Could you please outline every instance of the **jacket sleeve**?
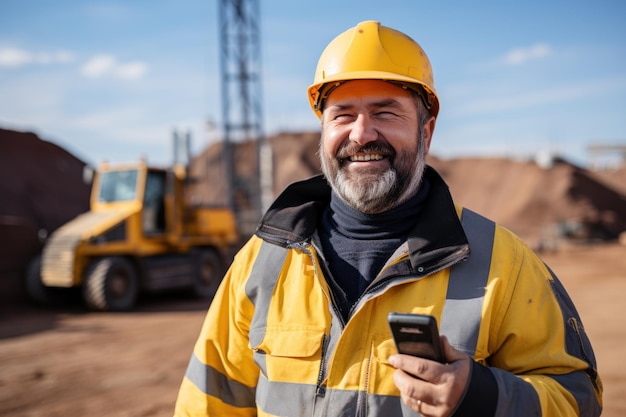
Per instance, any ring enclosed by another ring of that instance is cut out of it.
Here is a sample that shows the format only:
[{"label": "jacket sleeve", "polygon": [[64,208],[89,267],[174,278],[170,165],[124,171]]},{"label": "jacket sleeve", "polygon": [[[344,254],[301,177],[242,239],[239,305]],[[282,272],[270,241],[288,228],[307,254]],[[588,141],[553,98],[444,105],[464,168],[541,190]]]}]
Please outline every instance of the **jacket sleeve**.
[{"label": "jacket sleeve", "polygon": [[[597,372],[597,365],[590,342],[585,333],[579,316],[569,296],[558,279],[530,249],[518,239],[501,233],[494,246],[492,266],[497,272],[490,279],[487,291],[491,306],[483,311],[488,322],[487,351],[482,362],[489,370],[497,385],[497,395],[490,396],[496,403],[494,416],[599,416],[601,412],[602,384]],[[472,391],[470,386],[460,408],[486,393],[480,389]],[[492,380],[474,368],[472,379],[479,377],[483,380]],[[493,384],[484,384],[485,389],[493,391]],[[507,271],[508,277],[496,276],[503,271]]]},{"label": "jacket sleeve", "polygon": [[248,330],[253,311],[253,307],[245,294],[245,284],[254,255],[254,244],[249,242],[236,257],[220,286],[210,306],[195,346],[180,388],[175,408],[175,417],[201,417],[226,416],[241,417],[256,416],[255,394],[259,371],[253,360],[253,355],[248,343]]}]

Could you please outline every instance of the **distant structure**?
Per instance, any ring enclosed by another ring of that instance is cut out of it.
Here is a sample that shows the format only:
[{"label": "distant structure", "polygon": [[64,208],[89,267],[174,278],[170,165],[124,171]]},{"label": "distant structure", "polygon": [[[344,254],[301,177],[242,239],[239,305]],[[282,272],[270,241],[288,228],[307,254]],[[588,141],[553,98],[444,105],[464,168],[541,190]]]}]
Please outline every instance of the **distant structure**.
[{"label": "distant structure", "polygon": [[[219,0],[219,29],[221,53],[221,94],[224,160],[228,186],[228,204],[235,209],[240,227],[253,232],[260,215],[267,207],[273,196],[272,191],[271,153],[265,144],[263,129],[261,74],[259,7],[259,0]],[[253,142],[254,146],[246,147],[248,152],[256,152],[256,166],[247,168],[245,172],[235,169],[237,156],[233,142]]]},{"label": "distant structure", "polygon": [[535,163],[542,169],[548,169],[552,168],[556,160],[559,158],[556,152],[547,149],[543,149],[535,153],[534,158]]},{"label": "distant structure", "polygon": [[590,155],[590,167],[593,169],[618,168],[626,166],[626,143],[620,144],[615,143],[611,144],[607,143],[595,143],[588,146],[587,150]]}]

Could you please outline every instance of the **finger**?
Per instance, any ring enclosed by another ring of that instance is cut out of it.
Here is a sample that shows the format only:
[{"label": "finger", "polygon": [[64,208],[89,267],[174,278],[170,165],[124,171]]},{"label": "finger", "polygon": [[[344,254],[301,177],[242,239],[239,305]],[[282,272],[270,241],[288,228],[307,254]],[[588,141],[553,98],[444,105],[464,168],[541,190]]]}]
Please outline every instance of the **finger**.
[{"label": "finger", "polygon": [[433,408],[422,400],[404,396],[401,396],[402,400],[406,405],[419,414],[423,416],[431,415],[428,412],[429,408],[431,409]]},{"label": "finger", "polygon": [[389,357],[389,363],[395,367],[414,377],[431,382],[436,382],[443,371],[444,371],[445,365],[439,363],[428,359],[401,354],[396,354]]},{"label": "finger", "polygon": [[394,372],[393,378],[394,383],[398,389],[404,402],[412,408],[414,408],[416,399],[422,399],[423,402],[426,392],[431,388],[429,383],[416,378],[399,369]]}]

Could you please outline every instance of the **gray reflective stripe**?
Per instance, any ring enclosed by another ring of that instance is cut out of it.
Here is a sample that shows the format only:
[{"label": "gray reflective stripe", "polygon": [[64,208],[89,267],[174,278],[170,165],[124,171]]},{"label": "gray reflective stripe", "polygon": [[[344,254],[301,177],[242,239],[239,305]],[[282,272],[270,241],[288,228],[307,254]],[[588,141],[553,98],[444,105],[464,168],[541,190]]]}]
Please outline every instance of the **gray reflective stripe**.
[{"label": "gray reflective stripe", "polygon": [[191,358],[185,376],[198,388],[203,392],[208,395],[218,398],[222,401],[233,406],[242,408],[255,407],[255,388],[247,386],[236,381],[231,380],[221,373],[212,367],[201,362],[194,354]]},{"label": "gray reflective stripe", "polygon": [[254,351],[253,356],[254,354],[254,360],[257,366],[259,367],[260,371],[263,375],[268,375],[267,366],[266,354],[263,352]]},{"label": "gray reflective stripe", "polygon": [[245,287],[246,294],[255,307],[253,319],[249,327],[258,331],[251,331],[249,335],[250,343],[251,347],[256,347],[263,340],[267,323],[267,317],[274,287],[282,270],[284,261],[287,255],[288,249],[275,245],[263,242],[260,248]]},{"label": "gray reflective stripe", "polygon": [[591,383],[589,378],[582,372],[577,372],[561,375],[547,375],[554,379],[570,393],[576,399],[580,416],[596,416],[600,415],[601,407],[594,393],[590,388]]},{"label": "gray reflective stripe", "polygon": [[486,285],[488,280],[494,241],[495,223],[467,209],[463,209],[461,219],[463,227],[468,239],[471,251],[467,260],[452,267],[440,325],[441,334],[446,335],[452,345],[470,356],[474,358],[482,315],[482,309]]},{"label": "gray reflective stripe", "polygon": [[519,377],[498,368],[491,367],[490,370],[493,374],[497,382],[498,388],[498,401],[495,416],[517,417],[540,416],[542,415],[540,400],[537,393],[533,386]]},{"label": "gray reflective stripe", "polygon": [[265,413],[278,416],[312,416],[317,386],[308,384],[299,384],[271,381],[268,380],[265,376],[261,375],[258,381],[257,392],[257,407]]},{"label": "gray reflective stripe", "polygon": [[[316,385],[285,383],[270,381],[261,376],[257,390],[259,397],[263,402],[257,404],[260,410],[270,415],[299,416],[345,416],[372,415],[406,417],[416,417],[420,415],[404,406],[399,396],[367,394],[367,405],[362,404],[360,410],[357,398],[365,393],[363,391],[330,389],[326,391],[324,401],[316,402],[310,400],[315,397]],[[315,410],[311,409],[315,406]]]}]

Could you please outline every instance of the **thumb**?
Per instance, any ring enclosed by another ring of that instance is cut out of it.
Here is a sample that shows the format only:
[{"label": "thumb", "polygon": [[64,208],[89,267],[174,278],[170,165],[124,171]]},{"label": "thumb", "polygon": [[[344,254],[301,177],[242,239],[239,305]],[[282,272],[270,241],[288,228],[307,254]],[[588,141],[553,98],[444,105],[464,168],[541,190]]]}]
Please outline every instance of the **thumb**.
[{"label": "thumb", "polygon": [[466,355],[462,352],[453,347],[448,340],[447,337],[442,335],[441,339],[446,360],[450,363],[466,358]]}]

